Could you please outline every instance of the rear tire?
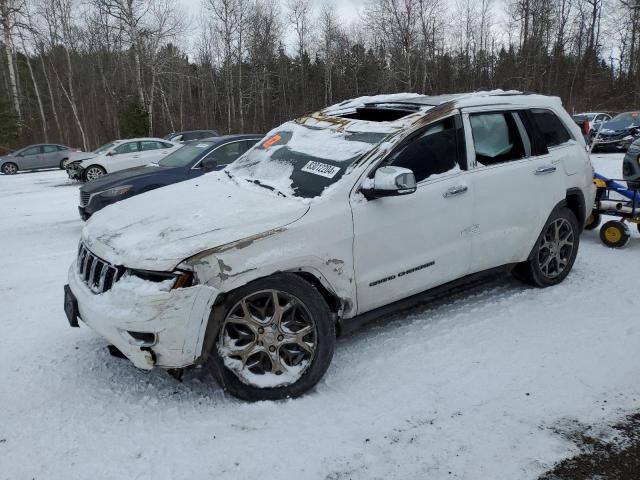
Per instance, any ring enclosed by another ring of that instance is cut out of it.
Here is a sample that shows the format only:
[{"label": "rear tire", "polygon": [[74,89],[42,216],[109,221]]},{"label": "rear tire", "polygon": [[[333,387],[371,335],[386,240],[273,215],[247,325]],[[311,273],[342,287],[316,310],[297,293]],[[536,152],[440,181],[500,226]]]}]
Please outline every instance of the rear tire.
[{"label": "rear tire", "polygon": [[527,261],[517,265],[513,272],[514,276],[525,283],[536,287],[543,288],[561,283],[571,271],[578,252],[580,230],[577,219],[572,211],[565,207],[561,207],[554,210],[545,224]]},{"label": "rear tire", "polygon": [[209,357],[205,365],[224,389],[234,396],[248,401],[277,400],[300,396],[316,385],[327,370],[334,352],[336,337],[334,318],[324,298],[314,287],[298,276],[284,273],[257,280],[230,293],[221,304],[214,307],[210,316],[210,340],[206,345],[210,346]]},{"label": "rear tire", "polygon": [[605,223],[600,230],[600,238],[604,245],[611,248],[623,248],[629,243],[631,235],[629,227],[625,223],[618,220],[613,220]]},{"label": "rear tire", "polygon": [[6,175],[12,175],[17,173],[18,171],[18,167],[15,163],[9,162],[7,162],[2,165],[2,173]]},{"label": "rear tire", "polygon": [[91,165],[84,170],[83,175],[84,182],[88,182],[96,179],[106,174],[106,170],[102,167],[98,165]]}]

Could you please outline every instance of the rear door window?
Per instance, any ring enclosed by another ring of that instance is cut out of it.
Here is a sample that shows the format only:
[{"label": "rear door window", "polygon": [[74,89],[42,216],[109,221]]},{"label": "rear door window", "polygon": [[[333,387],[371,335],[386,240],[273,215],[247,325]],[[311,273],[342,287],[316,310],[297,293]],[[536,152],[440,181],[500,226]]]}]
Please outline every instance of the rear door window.
[{"label": "rear door window", "polygon": [[552,111],[544,109],[532,109],[531,111],[533,119],[545,142],[548,148],[564,144],[573,138],[561,121]]},{"label": "rear door window", "polygon": [[477,166],[486,166],[518,160],[526,157],[526,151],[515,120],[511,112],[490,112],[484,113],[471,114],[469,118],[471,126]]},{"label": "rear door window", "polygon": [[142,141],[141,144],[141,149],[142,151],[146,151],[155,150],[163,148],[161,143],[156,141]]}]

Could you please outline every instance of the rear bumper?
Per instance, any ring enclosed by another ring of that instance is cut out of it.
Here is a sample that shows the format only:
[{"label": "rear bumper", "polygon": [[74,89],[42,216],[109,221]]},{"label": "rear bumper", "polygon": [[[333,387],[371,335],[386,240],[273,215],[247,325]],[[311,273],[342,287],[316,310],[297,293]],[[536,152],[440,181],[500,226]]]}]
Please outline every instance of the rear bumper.
[{"label": "rear bumper", "polygon": [[[110,291],[100,294],[94,294],[82,281],[77,272],[75,261],[68,273],[69,286],[77,301],[78,311],[81,321],[118,348],[136,367],[147,370],[156,366],[164,368],[182,368],[193,364],[201,355],[204,335],[213,303],[219,292],[208,286],[197,285],[192,287],[161,292],[153,282],[145,282],[144,288],[119,288],[117,282]],[[129,332],[153,335],[153,341],[143,342],[133,336]]]}]

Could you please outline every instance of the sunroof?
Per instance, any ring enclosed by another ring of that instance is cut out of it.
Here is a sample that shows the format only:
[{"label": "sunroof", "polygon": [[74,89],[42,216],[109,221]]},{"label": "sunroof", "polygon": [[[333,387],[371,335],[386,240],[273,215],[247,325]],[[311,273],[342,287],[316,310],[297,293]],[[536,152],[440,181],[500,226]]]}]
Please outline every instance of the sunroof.
[{"label": "sunroof", "polygon": [[374,106],[358,107],[355,112],[338,115],[343,118],[368,121],[383,122],[389,122],[394,121],[409,115],[418,111],[418,108],[411,105],[391,105],[387,106],[378,105]]}]

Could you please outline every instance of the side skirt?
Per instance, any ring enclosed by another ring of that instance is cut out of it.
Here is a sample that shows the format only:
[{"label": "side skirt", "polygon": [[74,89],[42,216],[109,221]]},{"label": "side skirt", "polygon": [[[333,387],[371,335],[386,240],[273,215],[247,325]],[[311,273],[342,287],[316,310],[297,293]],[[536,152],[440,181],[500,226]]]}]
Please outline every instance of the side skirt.
[{"label": "side skirt", "polygon": [[349,335],[363,326],[367,324],[385,317],[397,315],[409,309],[428,304],[437,300],[472,289],[485,284],[488,278],[501,278],[506,274],[510,273],[517,264],[508,264],[505,265],[469,275],[433,288],[364,313],[348,319],[340,319],[338,324],[340,336]]}]

